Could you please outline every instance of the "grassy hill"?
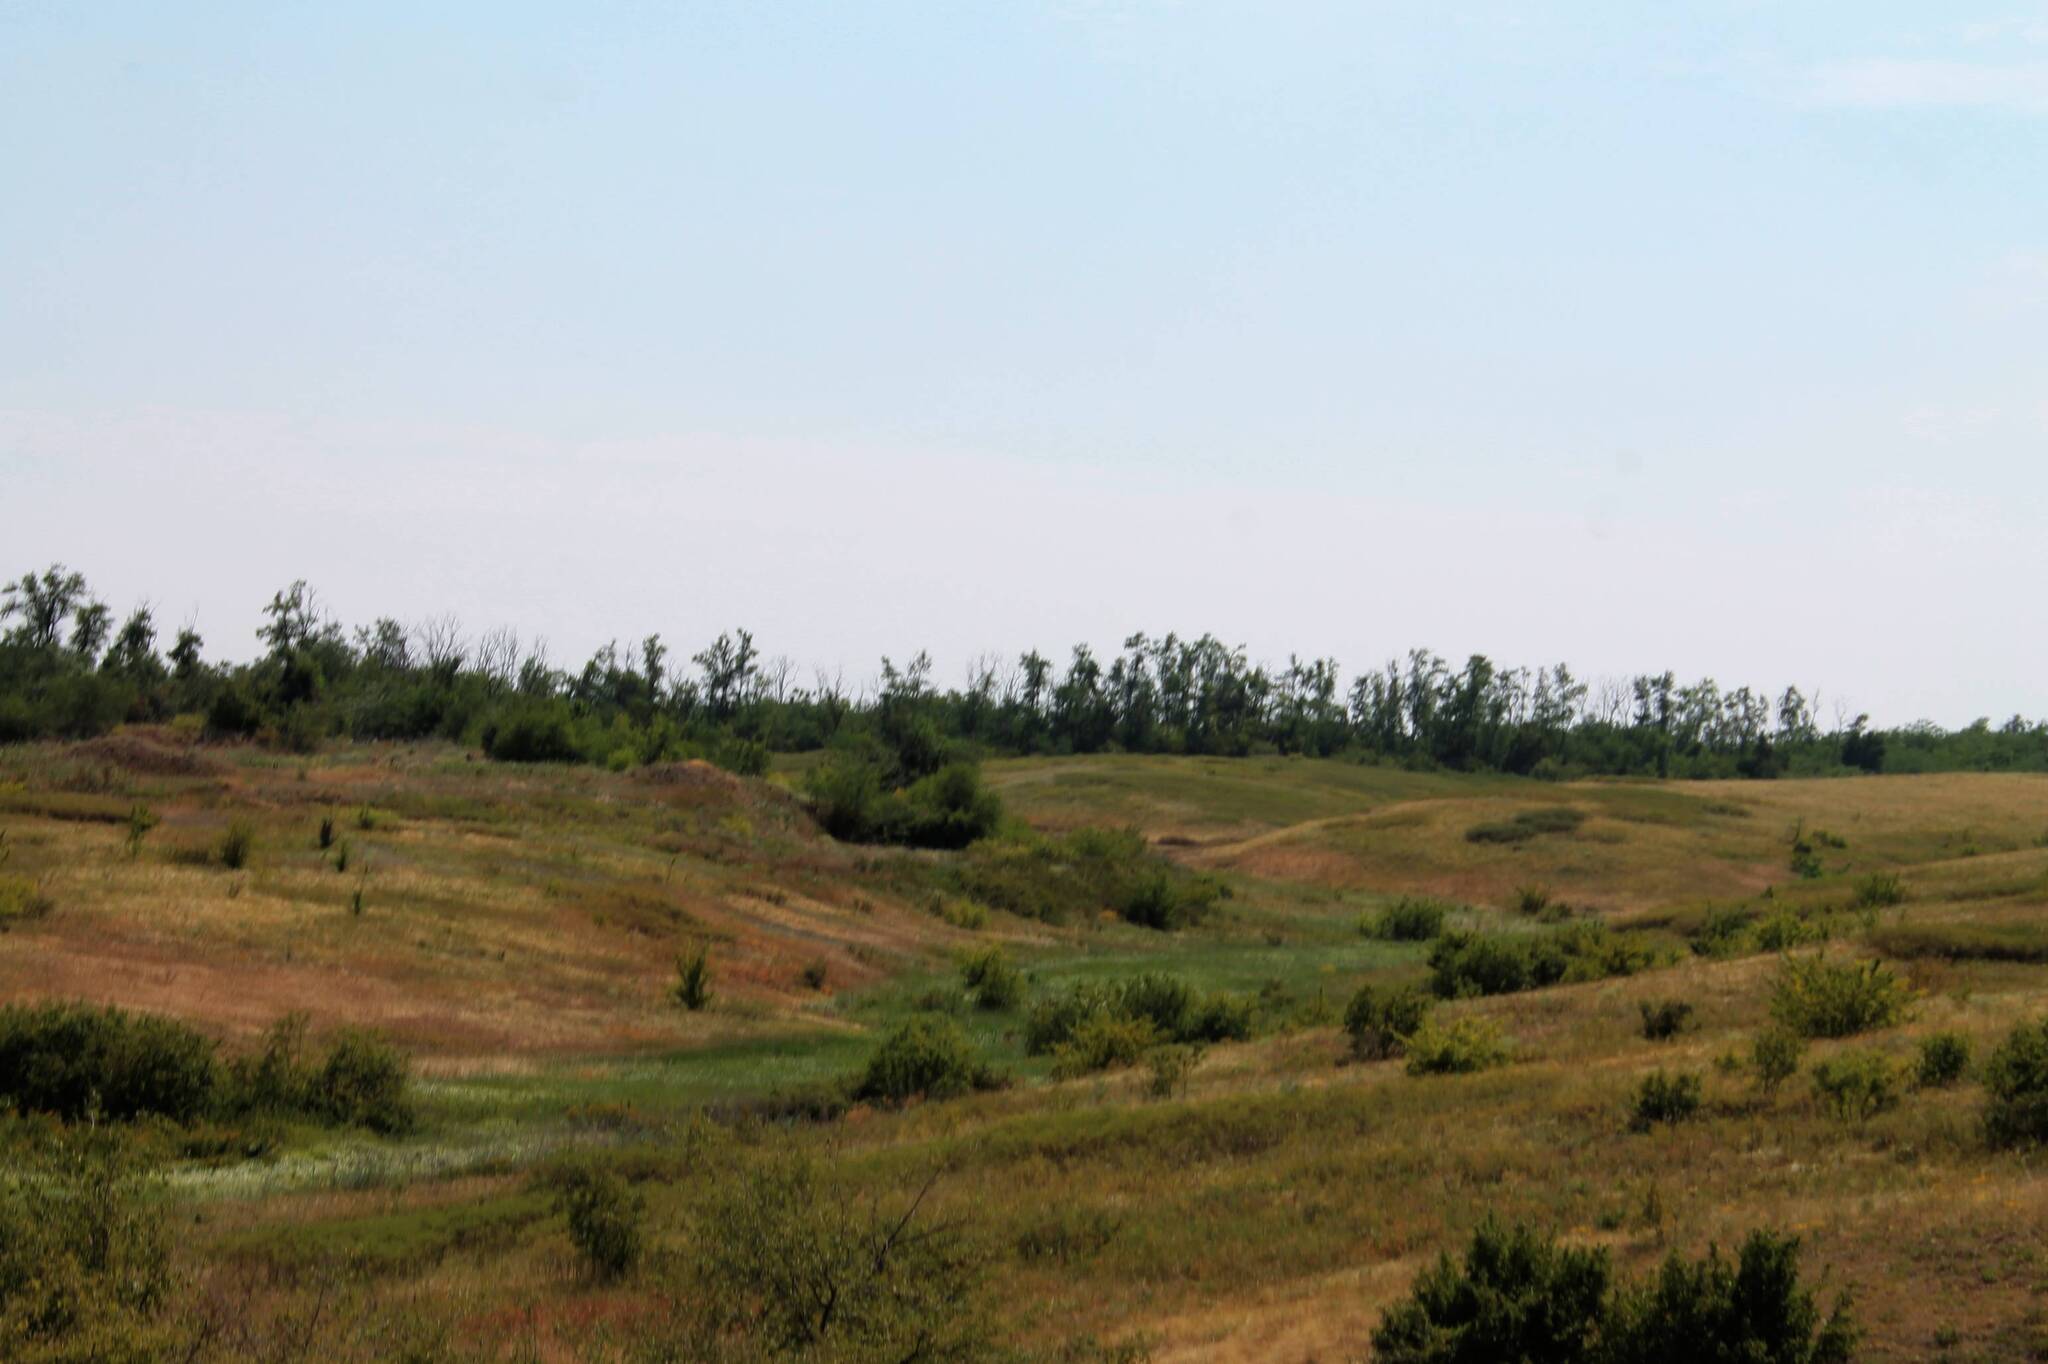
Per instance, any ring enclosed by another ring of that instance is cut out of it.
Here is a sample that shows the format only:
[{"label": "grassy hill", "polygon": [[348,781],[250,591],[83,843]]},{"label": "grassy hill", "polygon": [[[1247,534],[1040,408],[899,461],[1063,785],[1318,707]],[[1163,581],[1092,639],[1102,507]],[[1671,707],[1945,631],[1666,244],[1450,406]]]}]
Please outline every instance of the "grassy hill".
[{"label": "grassy hill", "polygon": [[[618,1284],[583,1278],[536,1172],[577,1154],[618,1170],[644,1200],[655,1251],[700,1242],[722,1187],[762,1161],[811,1156],[834,1192],[889,1203],[930,1184],[922,1213],[957,1227],[984,1267],[1001,1333],[1024,1343],[1145,1340],[1156,1360],[1330,1360],[1361,1357],[1378,1314],[1489,1212],[1537,1223],[1638,1267],[1767,1225],[1796,1232],[1826,1292],[1852,1292],[1871,1360],[2048,1358],[2048,1188],[2037,1156],[1990,1149],[1979,1135],[1982,1086],[1912,1087],[1864,1118],[1832,1114],[1804,1073],[1764,1094],[1747,1059],[1784,968],[1770,934],[1792,932],[1841,961],[1883,957],[1915,993],[1903,1022],[1808,1047],[1804,1066],[1873,1051],[1903,1070],[1923,1037],[1955,1031],[1982,1057],[2015,1023],[2048,1012],[2048,777],[1983,775],[1737,783],[1535,782],[1298,759],[1046,758],[989,765],[1015,827],[1013,859],[847,847],[822,836],[786,785],[688,763],[629,771],[488,765],[451,746],[352,747],[305,760],[127,730],[88,744],[0,749],[0,997],[87,1000],[172,1015],[241,1050],[284,1014],[304,1010],[314,1034],[372,1025],[413,1054],[421,1121],[405,1136],[294,1129],[252,1160],[184,1138],[153,1146],[180,1222],[180,1261],[248,1319],[285,1331],[316,1302],[317,1266],[347,1266],[348,1303],[327,1303],[332,1357],[377,1357],[394,1312],[470,1349],[517,1342],[539,1359],[591,1357],[668,1309],[659,1267]],[[1410,1075],[1400,1060],[1353,1061],[1340,1019],[1357,987],[1423,981],[1431,944],[1367,937],[1360,922],[1412,896],[1442,901],[1450,928],[1532,943],[1565,932],[1620,934],[1638,969],[1438,1005],[1439,1017],[1497,1025],[1512,1060],[1472,1075]],[[1157,971],[1247,1009],[1252,1038],[1207,1046],[1184,1078],[1137,1065],[1078,1074],[1028,1047],[1031,1003]],[[1046,919],[1007,912],[978,889],[1068,874],[1072,830],[1135,828],[1174,876],[1209,875],[1230,894],[1199,925],[1160,933],[1094,905]],[[1010,1084],[960,1098],[797,1119],[820,1087],[857,1072],[892,1028],[930,1013],[952,1020]],[[1702,1103],[1691,1120],[1630,1130],[1635,1088],[1656,1070],[1699,1075]],[[979,1010],[964,999],[960,959],[998,943],[1026,976],[1019,1006]],[[675,1004],[676,957],[704,949],[713,979],[709,1008]],[[1666,1041],[1644,1037],[1639,1005],[1686,1002],[1690,1025]],[[9,1150],[48,1140],[18,1121]]]}]

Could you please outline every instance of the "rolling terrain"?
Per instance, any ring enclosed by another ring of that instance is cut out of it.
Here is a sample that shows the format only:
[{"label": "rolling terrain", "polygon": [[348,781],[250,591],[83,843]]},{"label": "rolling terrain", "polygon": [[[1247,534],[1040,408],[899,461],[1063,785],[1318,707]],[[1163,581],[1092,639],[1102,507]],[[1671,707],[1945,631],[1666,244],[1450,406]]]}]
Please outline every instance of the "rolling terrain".
[{"label": "rolling terrain", "polygon": [[[1866,1116],[1838,1116],[1802,1074],[1767,1092],[1747,1060],[1785,966],[1758,925],[1799,924],[1802,948],[1841,961],[1883,958],[1913,991],[1901,1021],[1809,1047],[1804,1066],[1874,1051],[1903,1069],[1933,1033],[1961,1033],[1982,1057],[2015,1024],[2048,1012],[2048,777],[1973,775],[1760,782],[1538,782],[1303,759],[1103,756],[987,764],[1019,845],[1085,830],[1135,828],[1154,855],[1229,892],[1201,923],[1164,933],[1098,910],[1040,920],[983,902],[968,853],[907,852],[834,843],[813,824],[786,773],[745,780],[698,762],[628,770],[489,764],[452,745],[353,746],[305,759],[131,729],[91,743],[0,748],[0,999],[83,999],[186,1019],[233,1052],[294,1011],[318,1034],[373,1026],[412,1055],[421,1120],[403,1136],[297,1130],[258,1154],[157,1147],[186,1269],[267,1320],[309,1311],[316,1265],[347,1265],[352,1296],[331,1317],[407,1303],[474,1348],[584,1359],[666,1307],[658,1269],[613,1285],[583,1279],[533,1171],[571,1152],[613,1164],[643,1197],[656,1249],[712,1234],[703,1209],[732,1170],[791,1148],[816,1159],[835,1188],[884,1200],[930,1184],[926,1208],[976,1247],[1003,1330],[1017,1341],[1142,1341],[1159,1361],[1362,1359],[1379,1313],[1488,1213],[1531,1222],[1641,1267],[1770,1225],[1797,1233],[1825,1295],[1851,1294],[1870,1360],[2048,1358],[2048,1175],[2038,1154],[1990,1149],[1980,1136],[1981,1086],[1911,1087]],[[1511,1059],[1475,1074],[1411,1075],[1399,1060],[1354,1059],[1341,1020],[1358,987],[1424,981],[1431,943],[1368,936],[1372,916],[1419,896],[1443,903],[1451,929],[1521,940],[1579,926],[1625,936],[1641,956],[1624,972],[1440,1004],[1440,1015],[1497,1025]],[[1027,1045],[1030,1004],[1146,971],[1246,1002],[1251,1038],[1207,1045],[1183,1077],[1126,1065],[1076,1075]],[[857,1072],[891,1028],[930,1013],[953,1019],[1009,1083],[958,1099],[807,1112],[800,1096]],[[1631,1095],[1657,1070],[1699,1075],[1702,1102],[1692,1119],[1631,1131]],[[966,1002],[960,961],[997,944],[1024,970],[1024,999],[1001,1010]],[[708,1008],[677,1006],[678,957],[703,950],[712,976]],[[1689,1004],[1688,1025],[1662,1041],[1645,1037],[1640,1007]]]}]

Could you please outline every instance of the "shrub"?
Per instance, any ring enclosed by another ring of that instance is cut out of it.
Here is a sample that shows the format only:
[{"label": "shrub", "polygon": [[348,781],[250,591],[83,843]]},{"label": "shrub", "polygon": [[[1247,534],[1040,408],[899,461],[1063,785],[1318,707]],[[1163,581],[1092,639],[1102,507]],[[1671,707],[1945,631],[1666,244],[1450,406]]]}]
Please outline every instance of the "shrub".
[{"label": "shrub", "polygon": [[1538,918],[1553,908],[1554,901],[1552,893],[1548,888],[1539,884],[1525,884],[1516,888],[1514,892],[1514,908],[1517,913]]},{"label": "shrub", "polygon": [[319,849],[326,850],[333,845],[335,833],[335,823],[332,815],[323,815],[318,826],[317,845]]},{"label": "shrub", "polygon": [[1757,949],[1768,952],[1785,952],[1797,947],[1825,941],[1830,936],[1827,924],[1822,920],[1802,915],[1788,908],[1781,909],[1757,922],[1752,933]]},{"label": "shrub", "polygon": [[1656,1274],[1637,1284],[1620,1286],[1605,1317],[1600,1358],[1608,1364],[1671,1364],[1675,1361],[1754,1361],[1758,1364],[1850,1364],[1858,1341],[1845,1298],[1823,1319],[1812,1290],[1799,1285],[1799,1240],[1760,1229],[1746,1237],[1733,1263],[1712,1246],[1702,1260],[1688,1265],[1675,1251]]},{"label": "shrub", "polygon": [[1823,1319],[1812,1290],[1799,1283],[1798,1240],[1763,1230],[1751,1232],[1732,1263],[1713,1246],[1702,1260],[1690,1264],[1674,1252],[1658,1272],[1636,1283],[1615,1282],[1605,1250],[1567,1247],[1518,1224],[1511,1228],[1490,1217],[1475,1233],[1461,1264],[1444,1255],[1418,1278],[1409,1296],[1389,1310],[1371,1336],[1374,1360],[1384,1364],[1582,1364],[1689,1364],[1693,1361],[1752,1361],[1756,1364],[1849,1364],[1859,1340],[1844,1299]]},{"label": "shrub", "polygon": [[250,859],[254,846],[254,836],[252,828],[244,821],[237,820],[230,823],[216,848],[218,858],[222,865],[230,869],[242,869]]},{"label": "shrub", "polygon": [[2048,1142],[2048,1017],[2035,1022],[2018,1024],[1987,1059],[1982,1076],[1988,1095],[1984,1118],[1987,1135],[1993,1145],[2017,1147]]},{"label": "shrub", "polygon": [[1372,1335],[1373,1359],[1381,1364],[1494,1364],[1495,1360],[1566,1363],[1592,1358],[1610,1287],[1611,1270],[1605,1250],[1564,1247],[1520,1224],[1510,1227],[1490,1218],[1476,1230],[1461,1264],[1444,1255],[1418,1278],[1409,1297],[1389,1309]]},{"label": "shrub", "polygon": [[1381,990],[1365,984],[1353,995],[1344,1017],[1344,1028],[1350,1039],[1352,1056],[1362,1060],[1383,1059],[1401,1054],[1408,1039],[1422,1026],[1433,1003],[1425,994],[1411,989]]},{"label": "shrub", "polygon": [[827,982],[829,971],[829,963],[822,956],[805,965],[800,972],[800,979],[807,988],[816,991],[822,991]]},{"label": "shrub", "polygon": [[1437,938],[1427,959],[1432,971],[1431,990],[1443,998],[1454,998],[1512,993],[1569,981],[1581,981],[1634,973],[1650,962],[1650,954],[1637,940],[1589,921],[1546,933],[1509,936],[1446,932]]},{"label": "shrub", "polygon": [[1886,1057],[1876,1052],[1864,1051],[1835,1056],[1817,1064],[1812,1077],[1816,1095],[1831,1114],[1843,1120],[1863,1120],[1895,1106],[1898,1100],[1898,1073]]},{"label": "shrub", "polygon": [[555,1207],[564,1216],[572,1245],[592,1278],[608,1282],[622,1279],[636,1267],[642,1254],[641,1223],[645,1201],[629,1190],[615,1174],[591,1167],[574,1167],[555,1177]]},{"label": "shrub", "polygon": [[1690,1023],[1695,1008],[1689,1003],[1677,1000],[1666,1000],[1654,1003],[1647,1001],[1639,1002],[1642,1035],[1649,1040],[1669,1040],[1684,1031]]},{"label": "shrub", "polygon": [[1465,835],[1468,841],[1477,843],[1516,844],[1547,834],[1568,834],[1577,829],[1586,818],[1583,812],[1568,806],[1546,806],[1537,809],[1520,812],[1508,820],[1482,823],[1468,828]]},{"label": "shrub", "polygon": [[1858,880],[1850,904],[1851,909],[1871,909],[1895,906],[1903,903],[1906,897],[1899,877],[1892,873],[1874,872]]},{"label": "shrub", "polygon": [[1066,1079],[1099,1071],[1133,1065],[1156,1046],[1162,1036],[1156,1026],[1146,1017],[1097,1011],[1083,1019],[1065,1041],[1052,1050],[1055,1077]]},{"label": "shrub", "polygon": [[999,1085],[999,1078],[980,1060],[965,1032],[951,1019],[922,1015],[907,1022],[890,1034],[870,1059],[855,1086],[854,1097],[865,1101],[899,1105],[913,1098],[943,1099]]},{"label": "shrub", "polygon": [[677,981],[672,990],[673,999],[691,1013],[707,1008],[712,996],[708,958],[708,947],[700,944],[694,951],[678,955],[676,961]]},{"label": "shrub", "polygon": [[1713,957],[1733,956],[1750,941],[1749,927],[1756,917],[1753,911],[1740,906],[1717,906],[1709,909],[1690,939],[1692,950],[1699,955]]},{"label": "shrub", "polygon": [[1145,1057],[1150,1073],[1147,1092],[1154,1099],[1167,1099],[1186,1092],[1189,1078],[1203,1055],[1203,1049],[1198,1045],[1167,1045],[1153,1048]]},{"label": "shrub", "polygon": [[1809,957],[1786,956],[1774,987],[1771,1008],[1773,1019],[1802,1036],[1812,1038],[1839,1038],[1894,1025],[1904,1019],[1910,999],[1908,987],[1884,964],[1874,960],[1861,963],[1834,964],[1817,954]]},{"label": "shrub", "polygon": [[25,1177],[0,1183],[0,1358],[46,1364],[132,1364],[179,1357],[164,1316],[173,1286],[167,1237],[160,1202],[146,1198],[105,1141],[61,1148],[55,1162]]},{"label": "shrub", "polygon": [[1433,1019],[1425,1019],[1406,1040],[1406,1073],[1413,1075],[1470,1073],[1506,1064],[1510,1054],[1497,1025],[1479,1018],[1464,1017],[1445,1027]]},{"label": "shrub", "polygon": [[692,1296],[695,1310],[705,1315],[697,1337],[662,1358],[965,1361],[1001,1358],[983,1306],[976,1254],[952,1226],[921,1216],[924,1192],[890,1206],[859,1200],[823,1179],[807,1159],[795,1157],[760,1167],[735,1182],[707,1211],[706,1224],[718,1228],[703,1244],[703,1292]]},{"label": "shrub", "polygon": [[1767,1095],[1774,1094],[1783,1083],[1797,1073],[1806,1046],[1800,1035],[1788,1028],[1773,1026],[1759,1032],[1753,1042],[1751,1059],[1756,1085]]},{"label": "shrub", "polygon": [[1934,958],[1954,961],[1985,960],[2048,964],[2048,933],[2035,923],[2001,924],[1950,923],[1918,925],[1889,925],[1874,930],[1868,937],[1872,948],[1892,958]]},{"label": "shrub", "polygon": [[1971,1040],[1965,1035],[1955,1032],[1942,1032],[1924,1038],[1919,1043],[1915,1067],[1915,1084],[1922,1088],[1948,1087],[1961,1080],[1969,1068],[1972,1052]]},{"label": "shrub", "polygon": [[403,1133],[415,1124],[409,1090],[409,1063],[402,1053],[373,1033],[352,1028],[337,1035],[313,1081],[312,1108],[332,1124],[364,1127],[388,1136]]},{"label": "shrub", "polygon": [[44,891],[39,883],[28,878],[8,875],[0,877],[0,931],[4,931],[13,924],[40,919],[47,916],[54,908],[54,900]]},{"label": "shrub", "polygon": [[1443,928],[1448,908],[1443,902],[1431,899],[1406,897],[1363,922],[1361,926],[1367,936],[1384,941],[1426,941],[1437,937]]},{"label": "shrub", "polygon": [[1648,1132],[1657,1123],[1674,1124],[1695,1117],[1702,1103],[1702,1083],[1699,1075],[1683,1072],[1668,1074],[1660,1069],[1645,1077],[1636,1090],[1632,1105],[1630,1128],[1637,1133]]},{"label": "shrub", "polygon": [[962,979],[970,997],[978,1008],[991,1011],[1007,1011],[1017,1006],[1023,996],[1023,978],[1002,947],[992,946],[967,957],[962,966]]},{"label": "shrub", "polygon": [[1174,931],[1198,924],[1206,918],[1222,895],[1222,885],[1212,877],[1176,873],[1162,865],[1150,867],[1136,875],[1118,898],[1115,906],[1119,917],[1134,925],[1164,931]]},{"label": "shrub", "polygon": [[52,1114],[69,1122],[96,1114],[117,1121],[155,1115],[186,1123],[202,1116],[213,1100],[219,1075],[214,1042],[174,1019],[74,1003],[0,1006],[0,1107]]},{"label": "shrub", "polygon": [[[1220,995],[1204,998],[1182,981],[1162,973],[1145,973],[1113,982],[1076,984],[1061,994],[1042,999],[1030,1010],[1025,1029],[1026,1050],[1033,1055],[1055,1053],[1076,1041],[1093,1020],[1143,1023],[1151,1042],[1206,1043],[1246,1039],[1252,1034],[1250,1002]],[[1100,1054],[1133,1060],[1129,1030],[1106,1026],[1098,1027],[1073,1053],[1082,1057]]]},{"label": "shrub", "polygon": [[583,755],[574,735],[567,707],[556,703],[532,702],[517,705],[497,712],[486,723],[481,734],[481,743],[486,756],[495,761],[518,763],[579,762]]}]

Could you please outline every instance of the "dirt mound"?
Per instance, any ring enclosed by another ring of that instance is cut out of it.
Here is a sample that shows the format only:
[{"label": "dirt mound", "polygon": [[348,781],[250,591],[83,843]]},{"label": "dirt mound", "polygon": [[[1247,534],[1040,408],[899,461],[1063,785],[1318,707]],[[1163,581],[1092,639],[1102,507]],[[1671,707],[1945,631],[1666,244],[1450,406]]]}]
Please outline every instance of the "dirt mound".
[{"label": "dirt mound", "polygon": [[746,783],[736,775],[705,761],[693,759],[688,761],[651,764],[638,769],[633,775],[647,784],[724,796],[735,801],[743,800],[747,791]]},{"label": "dirt mound", "polygon": [[140,775],[161,776],[216,776],[224,770],[214,759],[190,747],[169,745],[137,733],[121,732],[78,743],[71,748],[70,756],[83,761],[117,768]]}]

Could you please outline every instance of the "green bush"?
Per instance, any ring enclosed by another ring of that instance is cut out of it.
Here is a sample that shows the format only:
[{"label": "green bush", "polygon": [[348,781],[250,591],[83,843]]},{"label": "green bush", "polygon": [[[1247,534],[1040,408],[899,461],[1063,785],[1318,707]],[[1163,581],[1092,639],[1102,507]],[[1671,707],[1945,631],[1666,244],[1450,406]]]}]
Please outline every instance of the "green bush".
[{"label": "green bush", "polygon": [[1988,960],[2048,965],[2048,934],[2039,923],[1978,924],[1973,922],[1911,925],[1887,925],[1870,932],[1868,939],[1873,949],[1889,957],[1905,959],[1930,958],[1955,961]]},{"label": "green bush", "polygon": [[1001,801],[983,785],[977,765],[953,761],[900,790],[887,789],[885,768],[872,754],[852,749],[836,752],[811,772],[805,783],[815,816],[831,836],[842,841],[958,850],[995,833],[1001,819]]},{"label": "green bush", "polygon": [[1833,1116],[1846,1120],[1864,1120],[1896,1105],[1898,1101],[1898,1072],[1889,1060],[1879,1052],[1863,1051],[1838,1055],[1816,1064],[1812,1076],[1816,1096]]},{"label": "green bush", "polygon": [[1687,1028],[1695,1010],[1690,1003],[1678,1000],[1665,1000],[1657,1002],[1642,1001],[1638,1004],[1643,1038],[1650,1040],[1668,1040],[1677,1036]]},{"label": "green bush", "polygon": [[700,944],[692,952],[678,954],[676,961],[677,982],[671,989],[672,998],[689,1012],[698,1012],[707,1007],[712,997],[710,969],[708,959],[708,946]]},{"label": "green bush", "polygon": [[579,762],[584,756],[575,736],[569,711],[565,705],[549,702],[519,703],[495,713],[486,723],[481,734],[481,743],[486,756],[495,761],[518,763]]},{"label": "green bush", "polygon": [[2016,1147],[2048,1143],[2048,1017],[2032,1023],[2021,1023],[1993,1050],[1981,1073],[1988,1095],[1984,1118],[1987,1135],[1993,1145]]},{"label": "green bush", "polygon": [[1186,1094],[1189,1078],[1204,1053],[1200,1045],[1167,1045],[1153,1048],[1144,1058],[1149,1070],[1148,1095],[1158,1100]]},{"label": "green bush", "polygon": [[1605,1250],[1564,1247],[1522,1225],[1509,1226],[1490,1218],[1476,1230],[1461,1263],[1444,1255],[1418,1278],[1409,1296],[1388,1310],[1370,1337],[1375,1364],[1501,1364],[1504,1360],[1567,1364],[1592,1359],[1610,1288],[1611,1271]]},{"label": "green bush", "polygon": [[641,1260],[644,1200],[632,1191],[613,1173],[591,1166],[572,1166],[552,1176],[555,1210],[565,1218],[570,1240],[590,1277],[612,1283],[629,1275]]},{"label": "green bush", "polygon": [[975,1090],[998,1087],[1000,1079],[981,1061],[965,1032],[951,1019],[920,1015],[891,1032],[870,1059],[854,1087],[854,1098],[897,1106],[914,1098],[947,1099]]},{"label": "green bush", "polygon": [[1001,946],[992,946],[967,957],[962,965],[962,978],[968,994],[978,1008],[991,1011],[1007,1011],[1016,1007],[1023,998],[1024,984],[1022,975]]},{"label": "green bush", "polygon": [[1142,1016],[1097,1012],[1086,1016],[1052,1052],[1055,1076],[1063,1079],[1133,1065],[1158,1045],[1162,1035],[1152,1021]]},{"label": "green bush", "polygon": [[1801,914],[1786,907],[1764,917],[1755,924],[1752,931],[1753,941],[1759,950],[1769,952],[1786,952],[1798,947],[1826,941],[1831,934],[1825,920]]},{"label": "green bush", "polygon": [[[1252,1030],[1250,1002],[1221,995],[1203,997],[1180,979],[1161,973],[1143,973],[1117,981],[1078,983],[1062,993],[1040,1000],[1028,1014],[1025,1032],[1026,1050],[1034,1055],[1053,1053],[1072,1042],[1091,1020],[1143,1021],[1154,1040],[1179,1043],[1208,1043],[1249,1039]],[[1103,1040],[1119,1034],[1112,1029],[1099,1034]]]},{"label": "green bush", "polygon": [[1695,1118],[1702,1103],[1702,1081],[1698,1075],[1684,1072],[1669,1074],[1660,1069],[1643,1078],[1634,1095],[1631,1111],[1630,1129],[1638,1133],[1647,1132],[1657,1124],[1673,1124]]},{"label": "green bush", "polygon": [[219,1070],[213,1042],[182,1023],[162,1017],[76,1003],[0,1006],[0,1108],[51,1114],[74,1123],[95,1114],[116,1121],[156,1115],[185,1123],[203,1116],[214,1100]]},{"label": "green bush", "polygon": [[1538,934],[1496,935],[1444,932],[1436,940],[1427,959],[1432,971],[1431,990],[1442,998],[1454,998],[1512,993],[1567,982],[1633,974],[1651,962],[1651,952],[1631,936],[1612,932],[1600,924],[1587,922]]},{"label": "green bush", "polygon": [[1690,938],[1692,950],[1698,955],[1718,958],[1735,955],[1752,942],[1750,927],[1757,917],[1754,911],[1742,906],[1717,906],[1709,908]]},{"label": "green bush", "polygon": [[1915,1067],[1915,1085],[1921,1088],[1947,1087],[1960,1081],[1967,1072],[1972,1056],[1971,1040],[1965,1035],[1955,1032],[1942,1032],[1923,1038],[1918,1045]]},{"label": "green bush", "polygon": [[1839,1038],[1895,1025],[1905,1018],[1911,998],[1910,989],[1881,961],[1836,964],[1817,955],[1784,957],[1773,991],[1770,1010],[1775,1021],[1806,1038]]},{"label": "green bush", "polygon": [[146,1197],[107,1142],[64,1146],[53,1163],[0,1182],[0,1358],[30,1364],[147,1364],[178,1357],[171,1323],[165,1320],[173,1289],[169,1245],[159,1201]]},{"label": "green bush", "polygon": [[1384,990],[1364,984],[1353,996],[1346,1009],[1343,1026],[1350,1040],[1351,1054],[1361,1060],[1383,1059],[1401,1054],[1408,1040],[1424,1023],[1432,1006],[1431,998],[1413,989]]},{"label": "green bush", "polygon": [[1713,1246],[1702,1260],[1689,1263],[1674,1251],[1659,1271],[1636,1283],[1616,1282],[1604,1249],[1568,1247],[1518,1224],[1512,1228],[1490,1217],[1475,1233],[1461,1263],[1446,1255],[1418,1278],[1409,1296],[1388,1310],[1370,1337],[1376,1364],[1806,1364],[1849,1364],[1859,1339],[1844,1299],[1823,1319],[1813,1291],[1800,1283],[1798,1240],[1763,1230],[1750,1233],[1732,1263]]},{"label": "green bush", "polygon": [[1765,1094],[1774,1094],[1783,1083],[1797,1073],[1806,1046],[1800,1035],[1788,1028],[1773,1025],[1760,1031],[1752,1043],[1751,1063],[1756,1084]]},{"label": "green bush", "polygon": [[1606,1313],[1598,1359],[1605,1364],[1721,1364],[1850,1364],[1859,1340],[1843,1298],[1824,1319],[1812,1290],[1799,1284],[1799,1242],[1795,1238],[1759,1229],[1747,1236],[1732,1263],[1711,1245],[1704,1259],[1689,1264],[1674,1251],[1658,1272],[1638,1284],[1620,1286]]},{"label": "green bush", "polygon": [[1889,907],[1902,904],[1907,897],[1898,876],[1893,873],[1873,872],[1858,880],[1849,907],[1859,910]]},{"label": "green bush", "polygon": [[332,1124],[363,1127],[389,1136],[409,1131],[416,1121],[409,1091],[410,1067],[405,1055],[370,1031],[348,1029],[337,1034],[312,1081],[312,1109]]},{"label": "green bush", "polygon": [[1472,1073],[1506,1064],[1510,1054],[1497,1025],[1479,1018],[1465,1016],[1444,1027],[1434,1019],[1425,1019],[1406,1040],[1406,1072],[1411,1075]]},{"label": "green bush", "polygon": [[217,856],[222,865],[231,869],[243,869],[247,864],[254,850],[254,831],[245,821],[237,820],[230,823],[216,847]]},{"label": "green bush", "polygon": [[1443,928],[1448,908],[1442,901],[1424,898],[1404,897],[1395,904],[1364,921],[1361,926],[1367,937],[1387,941],[1426,941],[1437,937]]}]

